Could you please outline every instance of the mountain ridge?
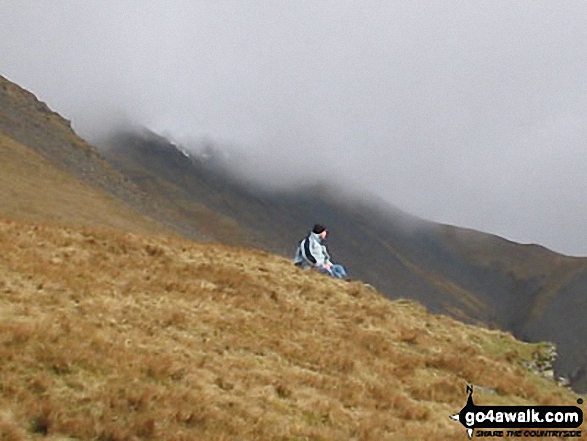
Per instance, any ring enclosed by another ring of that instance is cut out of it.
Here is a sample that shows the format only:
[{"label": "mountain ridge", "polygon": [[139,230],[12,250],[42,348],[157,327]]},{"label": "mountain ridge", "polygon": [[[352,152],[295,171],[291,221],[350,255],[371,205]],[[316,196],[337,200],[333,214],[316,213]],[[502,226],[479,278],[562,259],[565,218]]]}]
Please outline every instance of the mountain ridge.
[{"label": "mountain ridge", "polygon": [[[566,257],[536,246],[519,245],[491,235],[415,219],[389,208],[382,209],[360,198],[349,199],[333,197],[322,187],[308,187],[302,191],[261,192],[240,182],[217,165],[189,159],[177,145],[161,136],[127,132],[106,149],[96,150],[75,136],[66,120],[47,112],[48,106],[37,104],[34,96],[0,78],[0,133],[23,146],[37,151],[57,167],[102,190],[160,226],[188,238],[212,240],[238,246],[255,247],[290,257],[297,242],[317,220],[324,223],[331,229],[330,243],[334,258],[347,265],[353,276],[373,285],[391,298],[408,297],[421,302],[432,312],[449,314],[464,321],[508,330],[528,340],[551,340],[560,348],[557,374],[571,377],[578,391],[587,387],[585,374],[586,356],[576,334],[587,335],[581,317],[587,306],[579,300],[587,282],[584,275],[585,259]],[[558,314],[546,314],[554,308]]]}]

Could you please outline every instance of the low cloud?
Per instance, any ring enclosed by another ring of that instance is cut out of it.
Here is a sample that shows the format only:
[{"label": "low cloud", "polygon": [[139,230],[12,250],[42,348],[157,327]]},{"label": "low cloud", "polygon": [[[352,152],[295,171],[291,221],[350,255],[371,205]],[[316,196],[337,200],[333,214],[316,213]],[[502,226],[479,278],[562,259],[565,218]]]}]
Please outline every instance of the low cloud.
[{"label": "low cloud", "polygon": [[315,179],[364,188],[405,210],[428,219],[476,228],[522,242],[536,242],[570,254],[587,255],[587,234],[583,225],[587,208],[581,198],[587,191],[584,117],[587,107],[583,58],[587,49],[586,4],[581,2],[476,2],[407,3],[339,1],[298,2],[112,1],[25,2],[9,0],[0,4],[0,73],[32,91],[67,118],[84,137],[94,141],[116,127],[134,122],[178,139],[210,140],[242,154],[252,174],[277,187]]}]

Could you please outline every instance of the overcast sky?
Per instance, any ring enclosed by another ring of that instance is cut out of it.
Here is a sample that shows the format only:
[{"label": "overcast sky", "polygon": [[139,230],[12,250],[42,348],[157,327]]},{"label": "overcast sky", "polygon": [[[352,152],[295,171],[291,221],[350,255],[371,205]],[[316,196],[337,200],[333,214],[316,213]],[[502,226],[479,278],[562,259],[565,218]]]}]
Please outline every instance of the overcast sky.
[{"label": "overcast sky", "polygon": [[478,229],[524,243],[538,243],[567,254],[587,255],[587,149],[587,1],[334,1],[212,0],[206,1],[4,0],[0,1],[0,74],[28,89],[72,121],[75,129],[90,140],[122,121],[131,121],[178,138],[212,139],[239,149],[251,158],[258,175],[282,184],[308,179],[305,174],[364,186],[402,209],[427,219]]}]

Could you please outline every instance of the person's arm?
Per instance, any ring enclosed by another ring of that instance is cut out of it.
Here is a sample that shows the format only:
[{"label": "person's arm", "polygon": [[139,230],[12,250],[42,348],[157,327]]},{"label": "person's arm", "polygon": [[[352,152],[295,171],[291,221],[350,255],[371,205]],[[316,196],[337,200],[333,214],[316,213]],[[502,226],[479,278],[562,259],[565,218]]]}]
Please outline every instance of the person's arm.
[{"label": "person's arm", "polygon": [[324,257],[324,262],[323,266],[329,269],[333,266],[330,256],[325,245],[322,245],[322,253]]}]

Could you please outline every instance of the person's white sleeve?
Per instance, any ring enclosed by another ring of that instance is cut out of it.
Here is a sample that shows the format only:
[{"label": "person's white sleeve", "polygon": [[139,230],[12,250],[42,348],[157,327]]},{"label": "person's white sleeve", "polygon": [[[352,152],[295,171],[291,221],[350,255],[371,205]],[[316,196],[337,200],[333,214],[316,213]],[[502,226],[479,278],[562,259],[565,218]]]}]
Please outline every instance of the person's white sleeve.
[{"label": "person's white sleeve", "polygon": [[324,245],[322,245],[322,251],[324,258],[324,263],[327,264],[332,264],[331,259],[327,250],[327,247]]},{"label": "person's white sleeve", "polygon": [[316,265],[318,266],[322,266],[326,263],[327,259],[325,255],[324,256],[324,251],[322,245],[316,242],[312,241],[311,246],[311,252],[314,257],[316,260]]}]

